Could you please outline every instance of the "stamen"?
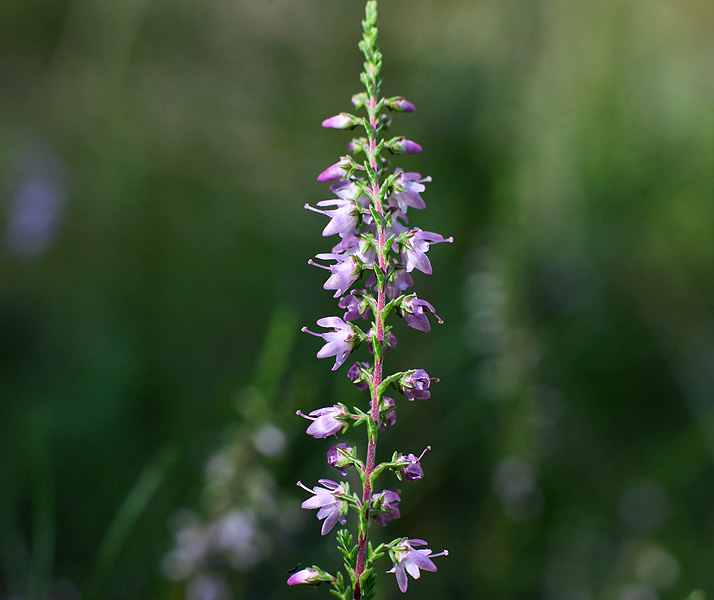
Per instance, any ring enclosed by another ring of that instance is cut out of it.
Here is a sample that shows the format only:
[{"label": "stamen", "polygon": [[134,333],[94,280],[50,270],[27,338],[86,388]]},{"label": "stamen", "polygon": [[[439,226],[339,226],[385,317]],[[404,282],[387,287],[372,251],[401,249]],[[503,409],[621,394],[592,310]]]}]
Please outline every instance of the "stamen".
[{"label": "stamen", "polygon": [[424,455],[428,450],[431,450],[431,447],[429,446],[427,446],[423,451],[419,457],[418,457],[417,461],[420,461]]}]

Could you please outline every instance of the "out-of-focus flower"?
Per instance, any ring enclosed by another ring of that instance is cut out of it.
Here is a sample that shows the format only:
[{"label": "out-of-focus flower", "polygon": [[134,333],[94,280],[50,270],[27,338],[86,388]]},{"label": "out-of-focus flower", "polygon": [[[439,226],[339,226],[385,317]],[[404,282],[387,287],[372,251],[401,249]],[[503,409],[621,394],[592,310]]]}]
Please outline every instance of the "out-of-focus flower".
[{"label": "out-of-focus flower", "polygon": [[8,192],[13,197],[5,232],[5,241],[9,250],[14,254],[28,256],[38,256],[46,251],[55,238],[67,195],[66,171],[56,155],[49,149],[40,146],[30,149],[20,163],[15,178],[11,177]]}]

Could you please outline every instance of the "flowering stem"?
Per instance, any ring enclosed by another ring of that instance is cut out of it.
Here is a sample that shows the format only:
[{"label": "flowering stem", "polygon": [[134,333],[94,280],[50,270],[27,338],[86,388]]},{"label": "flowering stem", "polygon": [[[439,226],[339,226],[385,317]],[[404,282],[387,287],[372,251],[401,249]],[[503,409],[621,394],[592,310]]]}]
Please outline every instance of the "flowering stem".
[{"label": "flowering stem", "polygon": [[369,188],[372,205],[380,218],[377,227],[377,262],[374,266],[377,283],[377,309],[374,314],[375,322],[373,343],[374,363],[372,382],[371,420],[368,424],[368,444],[363,493],[363,509],[359,523],[358,548],[355,572],[354,600],[361,600],[362,594],[361,578],[365,569],[372,489],[372,478],[376,463],[376,448],[381,398],[379,390],[382,382],[384,347],[385,338],[383,313],[386,301],[385,283],[387,274],[387,262],[385,254],[385,223],[379,167],[379,151],[377,147],[378,129],[378,113],[377,106],[380,90],[381,53],[376,45],[377,25],[377,0],[369,0],[365,9],[364,34],[361,47],[365,57],[365,68],[363,80],[366,90],[366,105],[368,116],[365,126],[368,141],[366,151],[368,162],[366,166],[366,174],[371,183]]},{"label": "flowering stem", "polygon": [[[331,273],[323,288],[336,291],[339,307],[346,310],[343,317],[332,316],[319,319],[317,325],[332,330],[321,334],[302,329],[326,341],[317,358],[335,357],[335,371],[361,343],[370,342],[374,363],[356,362],[347,375],[359,389],[370,390],[370,413],[340,404],[298,414],[312,422],[305,432],[319,439],[342,433],[352,425],[367,425],[367,451],[364,463],[357,459],[355,449],[342,442],[327,451],[328,464],[346,474],[347,467],[355,466],[362,480],[362,494],[350,493],[348,483],[322,479],[312,488],[298,484],[313,496],[302,503],[302,508],[318,510],[317,518],[323,521],[323,536],[338,523],[345,526],[347,513],[353,509],[358,515],[357,545],[346,529],[337,532],[338,549],[343,556],[351,587],[340,573],[335,578],[313,565],[290,578],[289,585],[315,585],[322,581],[332,581],[332,593],[341,600],[373,600],[375,588],[374,561],[388,553],[400,591],[407,590],[407,574],[419,579],[419,570],[436,571],[431,551],[422,540],[401,537],[373,548],[368,539],[371,520],[382,526],[399,517],[400,491],[384,490],[374,493],[378,476],[388,468],[399,480],[416,481],[422,478],[421,456],[395,452],[390,462],[376,463],[378,430],[393,426],[396,421],[396,402],[384,394],[391,385],[410,400],[430,398],[429,385],[434,380],[422,368],[384,375],[384,355],[397,341],[386,321],[391,312],[403,317],[409,327],[425,332],[430,330],[428,312],[441,322],[432,305],[413,294],[402,293],[415,284],[410,273],[416,270],[428,275],[433,271],[426,254],[431,244],[452,240],[408,225],[407,210],[426,208],[420,195],[431,178],[391,168],[381,154],[384,149],[395,155],[420,153],[421,146],[401,136],[385,140],[381,134],[392,122],[385,112],[414,112],[414,106],[402,97],[380,98],[382,56],[377,44],[377,0],[367,0],[360,48],[366,61],[360,77],[365,89],[351,98],[355,108],[367,111],[364,118],[343,112],[323,121],[323,128],[343,130],[362,126],[366,136],[351,140],[348,152],[367,157],[360,165],[353,156],[343,156],[319,175],[317,181],[337,181],[329,187],[338,198],[317,202],[317,208],[305,207],[330,218],[322,236],[340,235],[341,240],[330,252],[315,255],[321,261],[336,261],[329,266],[309,261]],[[353,323],[358,319],[368,319],[371,311],[372,323],[367,333]],[[351,290],[352,286],[370,271],[362,289]]]}]

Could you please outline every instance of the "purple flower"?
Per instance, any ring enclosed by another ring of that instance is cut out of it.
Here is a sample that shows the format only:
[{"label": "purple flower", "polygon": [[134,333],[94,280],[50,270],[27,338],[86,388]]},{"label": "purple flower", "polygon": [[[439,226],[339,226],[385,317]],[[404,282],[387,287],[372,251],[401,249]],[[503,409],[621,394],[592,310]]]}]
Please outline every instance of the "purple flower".
[{"label": "purple flower", "polygon": [[395,403],[393,399],[388,397],[384,397],[380,412],[382,419],[380,426],[381,431],[391,427],[396,424],[396,416]]},{"label": "purple flower", "polygon": [[[346,309],[346,314],[342,317],[346,321],[352,321],[360,317],[365,318],[370,306],[360,298],[359,298],[353,294],[348,295],[343,297],[339,300],[338,305],[341,308]],[[361,290],[362,294],[366,292],[366,290]]]},{"label": "purple flower", "polygon": [[331,129],[347,129],[356,126],[361,120],[344,112],[324,120],[322,123],[323,127]]},{"label": "purple flower", "polygon": [[317,353],[318,358],[336,357],[336,361],[331,370],[335,370],[344,363],[347,357],[357,344],[361,342],[359,333],[356,329],[338,317],[325,317],[318,320],[317,324],[322,327],[334,329],[331,331],[320,334],[315,333],[305,328],[301,330],[317,337],[321,337],[327,342]]},{"label": "purple flower", "polygon": [[369,388],[369,384],[366,379],[365,375],[363,373],[363,369],[370,370],[370,364],[366,362],[355,362],[350,368],[347,375],[350,380],[361,390],[366,390]]},{"label": "purple flower", "polygon": [[443,323],[442,319],[436,314],[433,306],[426,301],[418,299],[415,293],[402,300],[399,306],[399,312],[406,321],[408,326],[423,332],[430,332],[430,324],[425,310],[432,313],[437,319],[440,324]]},{"label": "purple flower", "polygon": [[386,292],[389,299],[394,299],[401,295],[403,291],[414,285],[412,277],[402,268],[393,271],[392,275],[386,286]]},{"label": "purple flower", "polygon": [[374,521],[380,525],[384,526],[391,520],[400,518],[400,513],[398,506],[400,501],[399,490],[395,492],[388,490],[384,490],[383,492],[372,495],[372,509],[377,513],[374,517]]},{"label": "purple flower", "polygon": [[359,260],[352,256],[330,253],[322,253],[315,256],[322,260],[335,260],[336,264],[328,266],[322,265],[311,260],[307,263],[330,271],[331,275],[322,287],[327,290],[336,290],[334,297],[338,297],[345,293],[360,277],[362,270],[362,266]]},{"label": "purple flower", "polygon": [[330,220],[324,229],[322,235],[326,237],[338,234],[342,237],[353,233],[358,225],[360,213],[360,208],[356,202],[350,200],[335,199],[317,202],[317,206],[336,206],[336,208],[331,210],[321,210],[314,208],[308,204],[305,204],[305,208],[329,217]]},{"label": "purple flower", "polygon": [[445,238],[437,233],[425,232],[418,228],[414,228],[407,236],[403,244],[402,256],[408,273],[415,269],[419,270],[426,274],[432,274],[432,268],[426,253],[429,249],[431,243],[452,242],[453,238]]},{"label": "purple flower", "polygon": [[432,381],[439,382],[438,378],[430,378],[426,371],[422,369],[417,369],[408,372],[400,378],[398,383],[406,397],[411,401],[415,399],[428,399],[430,396],[428,389]]},{"label": "purple flower", "polygon": [[327,407],[315,410],[309,413],[309,415],[304,415],[301,411],[297,411],[298,415],[314,422],[307,428],[306,433],[318,439],[334,435],[342,431],[347,425],[348,413],[344,407],[339,405],[335,405],[331,407]]},{"label": "purple flower", "polygon": [[403,213],[407,212],[408,207],[412,207],[418,209],[425,209],[426,205],[420,195],[425,189],[424,183],[431,181],[431,177],[426,177],[422,179],[420,174],[416,173],[405,173],[399,169],[397,169],[399,176],[395,183],[395,191],[389,198],[391,206],[396,206]]},{"label": "purple flower", "polygon": [[317,177],[317,181],[323,182],[342,180],[347,176],[347,171],[345,168],[349,164],[346,160],[342,159],[340,161],[332,165],[326,169]]},{"label": "purple flower", "polygon": [[350,456],[354,457],[355,449],[344,443],[339,443],[336,445],[331,447],[327,452],[327,461],[329,465],[341,472],[343,476],[347,474],[346,468],[353,464],[345,456]]},{"label": "purple flower", "polygon": [[287,580],[287,584],[292,586],[297,585],[313,585],[321,583],[321,575],[315,568],[306,568],[295,573]]},{"label": "purple flower", "polygon": [[301,508],[310,509],[318,509],[317,518],[320,520],[324,520],[321,531],[321,535],[327,535],[338,521],[343,526],[346,522],[346,518],[344,514],[347,510],[347,503],[338,496],[348,493],[343,484],[338,484],[330,479],[320,479],[319,482],[323,487],[315,487],[311,490],[298,481],[298,485],[307,491],[315,495],[301,503]]},{"label": "purple flower", "polygon": [[357,138],[350,141],[347,147],[348,151],[353,154],[356,154],[360,152],[365,152],[368,145],[367,138],[361,137],[362,138]]},{"label": "purple flower", "polygon": [[385,146],[395,153],[414,154],[422,152],[422,147],[416,143],[403,137],[398,137],[391,140]]},{"label": "purple flower", "polygon": [[430,549],[415,549],[414,546],[422,546],[427,544],[424,540],[416,539],[409,539],[401,542],[390,550],[390,556],[394,563],[392,569],[386,573],[395,573],[399,587],[402,592],[406,592],[408,583],[407,578],[407,573],[415,579],[419,579],[420,575],[420,569],[432,572],[438,571],[436,565],[432,562],[431,558],[449,554],[446,550],[437,554],[432,554]]},{"label": "purple flower", "polygon": [[422,479],[424,475],[420,462],[426,451],[430,450],[430,446],[427,446],[419,457],[417,457],[411,453],[406,456],[400,454],[396,462],[402,465],[397,472],[399,478],[408,481],[416,481]]}]

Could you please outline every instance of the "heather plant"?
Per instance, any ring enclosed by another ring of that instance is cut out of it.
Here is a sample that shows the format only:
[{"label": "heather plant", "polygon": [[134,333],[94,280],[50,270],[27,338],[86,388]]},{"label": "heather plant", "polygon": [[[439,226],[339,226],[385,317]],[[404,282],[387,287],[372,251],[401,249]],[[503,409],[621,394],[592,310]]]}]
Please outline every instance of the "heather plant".
[{"label": "heather plant", "polygon": [[377,433],[395,425],[399,403],[387,393],[400,394],[409,401],[429,399],[431,382],[439,381],[421,368],[386,374],[385,357],[397,344],[389,319],[395,315],[403,318],[408,326],[423,332],[430,331],[430,317],[442,323],[431,304],[411,292],[414,272],[433,273],[427,253],[432,244],[453,240],[409,225],[408,210],[426,208],[421,195],[431,178],[390,166],[387,156],[422,152],[418,144],[401,136],[385,137],[393,112],[414,112],[414,106],[402,97],[382,97],[380,72],[383,58],[377,44],[377,0],[367,1],[360,48],[366,61],[360,77],[365,89],[352,97],[354,109],[363,113],[363,117],[344,112],[323,121],[323,128],[359,131],[348,144],[348,153],[318,176],[319,182],[331,182],[330,191],[337,197],[306,208],[330,218],[322,233],[324,237],[339,236],[339,242],[327,253],[317,254],[309,263],[330,272],[324,288],[333,292],[344,315],[324,317],[316,322],[326,333],[303,330],[325,341],[316,357],[336,359],[332,370],[338,370],[362,344],[372,355],[371,361],[358,360],[346,372],[352,383],[369,394],[369,403],[363,408],[349,408],[341,403],[298,414],[311,421],[306,432],[317,439],[343,434],[349,427],[364,426],[367,434],[366,455],[360,456],[358,449],[341,441],[327,450],[327,463],[344,477],[353,468],[359,478],[361,489],[353,492],[347,480],[320,479],[316,487],[299,486],[312,495],[301,504],[303,508],[317,510],[322,535],[327,535],[338,523],[344,527],[350,514],[357,519],[357,540],[344,528],[337,532],[337,546],[344,559],[344,573],[333,575],[315,565],[293,573],[287,583],[292,585],[329,583],[332,594],[344,600],[374,598],[377,560],[387,556],[401,592],[407,591],[407,574],[418,580],[421,571],[437,571],[433,558],[448,552],[433,553],[422,539],[401,537],[374,546],[368,533],[373,523],[383,526],[400,517],[401,492],[377,487],[378,476],[390,473],[400,481],[414,482],[424,476],[421,462],[429,446],[420,452],[394,452],[389,461],[377,463]]}]

